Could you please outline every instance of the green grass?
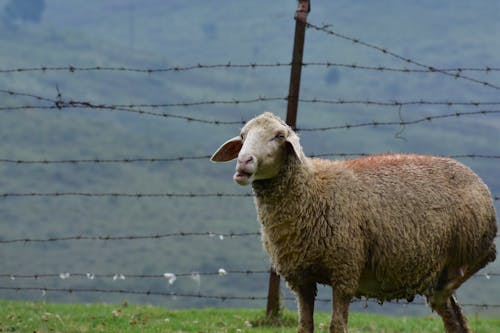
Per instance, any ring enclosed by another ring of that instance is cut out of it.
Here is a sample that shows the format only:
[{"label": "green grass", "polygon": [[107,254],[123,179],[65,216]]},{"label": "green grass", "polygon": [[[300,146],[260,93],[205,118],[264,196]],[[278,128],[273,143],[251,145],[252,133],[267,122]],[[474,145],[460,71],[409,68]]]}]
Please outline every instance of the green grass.
[{"label": "green grass", "polygon": [[[143,333],[162,332],[242,332],[295,332],[297,317],[295,313],[285,312],[284,316],[279,325],[265,326],[261,324],[264,315],[262,310],[234,309],[171,310],[158,307],[130,305],[126,303],[120,305],[98,304],[63,304],[41,303],[9,301],[0,301],[0,332],[56,333],[61,332],[81,333],[88,332],[104,332],[108,333],[123,332],[139,332]],[[385,333],[408,332],[442,332],[443,328],[439,318],[430,316],[424,318],[406,317],[389,317],[371,314],[351,313],[349,326],[350,332],[374,332]],[[471,327],[474,332],[500,332],[500,318],[469,318]],[[316,332],[328,332],[329,314],[325,313],[317,313],[315,318],[316,324]]]}]

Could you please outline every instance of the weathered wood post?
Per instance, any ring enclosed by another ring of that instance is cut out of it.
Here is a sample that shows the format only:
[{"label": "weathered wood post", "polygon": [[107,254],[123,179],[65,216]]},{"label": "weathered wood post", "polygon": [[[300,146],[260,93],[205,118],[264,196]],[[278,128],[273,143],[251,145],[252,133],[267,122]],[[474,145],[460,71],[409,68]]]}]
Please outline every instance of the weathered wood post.
[{"label": "weathered wood post", "polygon": [[[310,12],[310,0],[299,0],[295,18],[295,32],[294,43],[291,67],[290,81],[287,108],[286,123],[290,126],[295,129],[297,115],[300,87],[301,71],[302,67],[306,25],[308,13]],[[273,268],[271,268],[268,293],[266,314],[268,318],[275,317],[279,315],[280,306],[279,302],[280,292],[280,278]]]},{"label": "weathered wood post", "polygon": [[296,127],[296,122],[300,87],[301,73],[303,61],[303,56],[306,26],[308,13],[310,12],[310,0],[298,0],[298,6],[295,18],[296,23],[295,28],[295,34],[292,61],[289,90],[287,110],[286,121],[287,124],[294,128]]}]

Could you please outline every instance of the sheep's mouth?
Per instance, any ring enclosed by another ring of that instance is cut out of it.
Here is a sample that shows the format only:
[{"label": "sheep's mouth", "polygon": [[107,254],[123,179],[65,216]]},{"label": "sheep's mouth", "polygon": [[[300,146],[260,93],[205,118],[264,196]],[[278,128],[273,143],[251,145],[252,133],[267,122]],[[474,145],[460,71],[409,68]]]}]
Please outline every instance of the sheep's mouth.
[{"label": "sheep's mouth", "polygon": [[237,170],[233,177],[234,181],[239,184],[242,185],[246,185],[250,183],[250,178],[254,175],[251,173],[240,170]]}]

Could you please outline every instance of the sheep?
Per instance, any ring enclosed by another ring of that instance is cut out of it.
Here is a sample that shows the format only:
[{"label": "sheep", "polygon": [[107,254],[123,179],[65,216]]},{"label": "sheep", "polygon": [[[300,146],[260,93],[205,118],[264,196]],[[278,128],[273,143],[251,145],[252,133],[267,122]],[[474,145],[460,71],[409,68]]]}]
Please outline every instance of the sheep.
[{"label": "sheep", "polygon": [[277,116],[267,112],[249,121],[243,128],[240,135],[225,142],[210,158],[215,162],[224,162],[237,159],[234,181],[241,185],[251,184],[261,229],[263,245],[270,257],[273,266],[296,294],[299,314],[298,332],[314,332],[313,315],[318,283],[332,286],[333,307],[330,333],[347,333],[348,310],[351,299],[362,297],[377,299],[381,302],[396,299],[412,301],[415,295],[424,295],[432,308],[442,317],[446,332],[471,332],[454,293],[459,286],[496,257],[494,240],[497,230],[495,210],[489,189],[471,169],[450,158],[405,154],[385,154],[355,159],[335,161],[305,157],[298,135]]}]

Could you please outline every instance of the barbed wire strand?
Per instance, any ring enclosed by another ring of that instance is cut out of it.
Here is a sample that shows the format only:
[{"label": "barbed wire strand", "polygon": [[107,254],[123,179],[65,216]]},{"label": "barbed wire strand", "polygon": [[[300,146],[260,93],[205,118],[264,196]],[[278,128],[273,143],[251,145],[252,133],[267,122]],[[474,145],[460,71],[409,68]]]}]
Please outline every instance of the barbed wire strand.
[{"label": "barbed wire strand", "polygon": [[53,99],[41,96],[28,93],[13,91],[12,90],[0,89],[0,93],[6,94],[11,96],[20,97],[27,97],[35,99],[40,101],[44,101],[52,103],[56,103],[58,101],[55,99]]},{"label": "barbed wire strand", "polygon": [[23,291],[57,292],[74,293],[97,293],[120,294],[134,295],[157,296],[178,297],[195,298],[216,299],[224,301],[225,300],[265,300],[268,298],[264,296],[228,296],[206,295],[198,293],[192,294],[187,293],[169,292],[161,291],[139,290],[113,289],[85,288],[58,288],[36,287],[6,287],[0,286],[0,290]]},{"label": "barbed wire strand", "polygon": [[85,109],[104,110],[108,111],[125,112],[133,113],[150,116],[166,118],[172,118],[185,120],[191,122],[197,122],[206,124],[223,125],[245,124],[245,121],[234,121],[210,120],[187,116],[165,113],[159,113],[132,108],[113,105],[97,104],[91,102],[85,101],[64,100],[61,93],[57,87],[57,98],[55,99],[45,97],[37,95],[9,90],[0,89],[0,93],[7,94],[11,96],[28,97],[42,101],[49,102],[51,105],[33,105],[11,106],[1,107],[0,111],[33,110],[51,110],[74,109],[80,108]]},{"label": "barbed wire strand", "polygon": [[132,193],[110,192],[99,193],[95,192],[44,192],[46,193],[38,192],[30,192],[28,193],[0,193],[0,198],[19,197],[70,197],[74,196],[89,197],[104,197],[141,198],[204,198],[213,197],[217,198],[228,197],[253,197],[253,193],[224,193],[220,192],[216,193]]},{"label": "barbed wire strand", "polygon": [[[67,272],[59,273],[36,273],[32,274],[20,273],[4,273],[0,274],[0,278],[7,278],[12,280],[23,279],[32,279],[37,280],[41,279],[54,278],[65,280],[72,278],[81,278],[90,280],[99,279],[105,279],[109,278],[114,279],[121,275],[126,279],[161,279],[170,278],[171,276],[180,277],[193,277],[193,275],[206,276],[218,276],[223,277],[227,275],[256,275],[267,274],[271,271],[268,269],[260,270],[220,270],[209,272],[201,272],[195,271],[180,273],[147,274],[137,274],[115,273],[92,273],[94,272],[76,273]],[[497,274],[492,273],[488,273],[489,276],[497,276]]]},{"label": "barbed wire strand", "polygon": [[185,237],[202,236],[222,239],[239,237],[260,236],[261,232],[225,232],[219,233],[207,231],[205,232],[189,232],[161,233],[146,235],[122,235],[120,236],[104,235],[87,236],[83,235],[75,235],[58,237],[38,238],[32,238],[4,239],[0,239],[0,244],[23,243],[43,243],[48,242],[71,241],[109,241],[132,240],[146,240],[144,239],[155,240],[176,237]]},{"label": "barbed wire strand", "polygon": [[89,102],[83,102],[71,101],[67,102],[59,101],[54,105],[39,106],[29,105],[6,107],[1,107],[0,111],[34,110],[52,110],[75,109],[86,109],[108,111],[122,112],[133,113],[141,115],[165,118],[170,118],[184,120],[191,122],[196,122],[205,124],[222,125],[243,125],[247,122],[242,120],[236,121],[213,120],[167,113],[159,113],[133,108],[129,108],[110,105],[103,105],[93,104]]},{"label": "barbed wire strand", "polygon": [[[39,197],[76,197],[80,196],[85,197],[91,197],[100,198],[104,197],[139,198],[137,199],[146,198],[207,198],[211,197],[215,198],[232,197],[253,197],[254,193],[224,193],[220,192],[214,193],[132,193],[110,192],[35,192],[17,193],[11,192],[13,193],[0,193],[0,198],[8,198]],[[493,200],[500,200],[496,195]]]},{"label": "barbed wire strand", "polygon": [[[17,164],[111,164],[146,163],[178,162],[200,160],[204,161],[209,159],[212,155],[202,155],[198,156],[189,156],[167,157],[141,157],[119,158],[101,158],[79,159],[62,159],[58,160],[46,159],[35,159],[31,160],[19,159],[0,158],[0,163]],[[374,153],[354,152],[348,153],[333,152],[329,153],[308,154],[308,157],[314,158],[327,157],[366,157],[378,155],[382,153]],[[435,155],[440,157],[455,158],[486,159],[500,159],[500,155],[494,155],[472,153],[468,154]]]},{"label": "barbed wire strand", "polygon": [[[340,105],[357,104],[377,106],[386,106],[399,107],[411,105],[424,105],[428,106],[435,105],[439,105],[451,107],[456,106],[473,106],[477,107],[482,106],[493,106],[500,105],[500,101],[493,101],[489,102],[481,101],[434,101],[424,100],[402,101],[393,100],[387,101],[363,100],[347,100],[341,99],[333,100],[314,98],[299,98],[298,101],[302,103],[308,103],[329,104]],[[111,108],[126,108],[130,109],[137,108],[159,108],[182,107],[189,107],[207,105],[222,105],[226,104],[233,105],[280,101],[287,102],[290,98],[289,96],[283,97],[269,97],[259,96],[259,97],[248,99],[210,100],[191,102],[166,103],[160,104],[114,104],[103,105],[100,107]],[[29,107],[27,106],[20,106],[20,108],[25,107]]]},{"label": "barbed wire strand", "polygon": [[[179,115],[163,113],[158,113],[131,108],[124,108],[105,105],[97,105],[86,102],[74,102],[72,101],[68,103],[64,102],[55,106],[26,106],[22,109],[59,109],[59,110],[67,108],[84,108],[123,112],[129,112],[144,115],[168,118],[174,118],[186,120],[190,122],[197,122],[206,124],[221,125],[244,125],[248,120],[231,121],[215,120],[211,120]],[[308,128],[297,128],[296,131],[322,131],[344,129],[349,129],[362,127],[381,126],[395,126],[393,125],[405,126],[418,124],[426,121],[439,120],[456,117],[479,115],[484,115],[500,113],[500,110],[480,110],[476,111],[459,111],[447,114],[428,116],[409,121],[376,121],[360,123],[340,125],[326,127]]]},{"label": "barbed wire strand", "polygon": [[90,163],[97,164],[104,163],[102,164],[113,163],[141,163],[146,162],[150,163],[161,162],[187,161],[192,160],[208,160],[212,155],[202,155],[200,156],[183,156],[168,158],[157,157],[147,158],[142,158],[104,159],[97,158],[93,159],[73,159],[51,160],[46,159],[40,160],[32,160],[10,159],[0,159],[0,163],[28,164],[82,164]]},{"label": "barbed wire strand", "polygon": [[[357,70],[378,71],[383,72],[385,71],[390,72],[413,73],[434,73],[437,71],[435,69],[423,68],[419,69],[411,68],[402,68],[382,66],[377,66],[359,65],[355,63],[349,64],[342,63],[322,62],[305,62],[301,65],[306,68],[309,66],[333,67],[337,67]],[[439,71],[449,72],[454,73],[458,73],[470,71],[473,72],[484,72],[486,73],[500,71],[500,68],[494,67],[486,66],[484,67],[466,67],[444,68],[438,68]]]},{"label": "barbed wire strand", "polygon": [[[30,67],[8,68],[0,69],[0,73],[44,72],[59,71],[64,71],[69,73],[99,71],[124,72],[132,72],[149,74],[173,72],[180,72],[204,69],[241,69],[246,68],[251,69],[289,67],[293,64],[289,62],[261,63],[250,63],[240,64],[228,62],[227,63],[211,64],[200,64],[180,66],[174,66],[159,68],[147,68],[116,66],[75,66],[71,65],[67,66],[46,66]],[[408,68],[400,68],[380,66],[372,66],[352,64],[338,63],[325,61],[321,62],[303,62],[302,67],[338,67],[350,69],[354,69],[376,71],[388,71],[408,73],[433,73],[437,70],[447,72],[485,72],[487,73],[500,71],[500,67],[487,66],[477,67],[433,68],[412,69]]]},{"label": "barbed wire strand", "polygon": [[500,90],[500,86],[495,85],[486,81],[482,81],[462,74],[460,72],[452,73],[445,71],[439,69],[439,68],[427,65],[409,58],[400,55],[394,52],[382,47],[360,40],[360,39],[341,34],[330,29],[328,29],[330,25],[319,26],[311,23],[306,23],[307,27],[317,31],[320,31],[332,36],[352,42],[355,44],[363,46],[380,52],[386,55],[388,55],[405,62],[419,67],[424,68],[432,72],[438,73],[458,79],[462,79],[488,87],[495,89]]},{"label": "barbed wire strand", "polygon": [[[24,286],[22,287],[8,287],[0,286],[0,290],[21,292],[24,291],[36,291],[44,293],[50,292],[77,293],[95,293],[118,294],[152,296],[175,297],[213,299],[222,301],[233,300],[243,300],[262,301],[267,300],[267,296],[241,296],[229,295],[225,296],[219,295],[209,295],[198,293],[185,293],[158,291],[146,290],[107,289],[95,288],[59,288],[37,287]],[[500,308],[500,304],[489,304],[485,303],[479,304],[470,303],[460,304],[465,307],[494,308]],[[396,301],[386,301],[386,303],[405,305],[427,306],[427,303],[423,302],[410,302],[404,301],[400,302]],[[354,299],[350,302],[355,303],[361,302],[368,303],[375,303],[381,305],[378,301],[370,299]],[[282,299],[286,301],[295,301],[295,297],[283,297]],[[330,299],[317,298],[316,301],[321,302],[331,302]]]},{"label": "barbed wire strand", "polygon": [[[97,71],[131,72],[143,73],[147,74],[173,72],[179,72],[203,69],[227,69],[231,68],[238,69],[248,68],[252,69],[261,68],[284,67],[291,67],[291,62],[259,63],[252,63],[238,64],[230,62],[226,63],[212,64],[201,64],[178,66],[174,66],[159,68],[146,68],[117,66],[91,66],[87,67],[79,66],[51,66],[27,67],[0,69],[0,73],[10,73],[33,72],[65,71],[72,73],[78,72]],[[491,70],[495,70],[493,66]]]},{"label": "barbed wire strand", "polygon": [[[217,238],[220,240],[242,237],[257,236],[261,236],[261,232],[229,232],[217,233],[209,231],[204,232],[183,232],[167,233],[161,234],[159,233],[147,235],[120,235],[116,236],[110,235],[95,235],[91,236],[81,235],[75,235],[55,237],[39,238],[31,238],[27,237],[12,239],[0,239],[0,244],[25,243],[44,243],[66,241],[112,241],[135,240],[156,240],[175,237],[196,237],[201,236],[213,238]],[[495,196],[495,200],[499,200],[499,198]],[[496,237],[500,236],[498,233]]]},{"label": "barbed wire strand", "polygon": [[190,122],[197,122],[206,124],[223,125],[244,125],[247,121],[234,121],[214,120],[210,120],[180,115],[164,113],[157,113],[149,111],[141,110],[135,108],[123,107],[108,105],[103,105],[95,104],[88,102],[73,101],[69,101],[61,104],[58,108],[83,108],[105,110],[112,111],[125,112],[136,113],[144,115],[167,118],[174,118],[179,119],[186,120]]},{"label": "barbed wire strand", "polygon": [[[88,102],[80,102],[72,101],[64,103],[58,102],[54,105],[22,105],[4,106],[0,107],[0,111],[8,111],[42,109],[85,108],[123,109],[128,110],[138,108],[159,108],[188,107],[210,105],[233,105],[280,101],[286,102],[289,98],[288,96],[282,97],[272,97],[258,96],[258,97],[247,99],[207,100],[188,102],[162,103],[150,104],[95,104]],[[419,100],[398,101],[398,100],[381,101],[371,100],[328,99],[312,98],[299,98],[299,102],[304,103],[311,103],[341,105],[350,105],[357,104],[369,106],[384,106],[399,107],[411,105],[442,106],[446,106],[450,107],[457,106],[472,106],[476,107],[483,106],[491,106],[500,105],[500,101],[453,101],[447,100],[441,101]],[[162,114],[154,113],[153,115],[157,116]],[[135,111],[142,113],[139,109]]]},{"label": "barbed wire strand", "polygon": [[376,121],[350,124],[330,126],[326,127],[306,128],[297,128],[297,131],[309,132],[316,131],[323,131],[343,129],[348,129],[364,127],[391,126],[399,125],[400,126],[404,126],[413,125],[429,121],[436,120],[440,120],[450,118],[455,118],[463,116],[483,115],[494,114],[500,113],[500,110],[481,110],[477,111],[463,111],[431,116],[428,116],[412,120],[406,121]]},{"label": "barbed wire strand", "polygon": [[[64,280],[68,280],[72,278],[81,278],[89,280],[100,279],[117,279],[117,277],[121,276],[125,279],[167,279],[173,276],[176,277],[191,277],[199,275],[200,276],[213,276],[224,277],[227,275],[256,275],[267,274],[271,271],[269,269],[257,270],[220,270],[209,272],[202,272],[194,271],[182,273],[145,274],[108,273],[95,273],[91,272],[79,273],[64,272],[60,273],[33,273],[29,274],[23,273],[4,273],[0,274],[0,278],[6,278],[13,281],[19,279],[27,280],[32,279],[36,280],[54,278]],[[473,274],[473,278],[484,278],[489,279],[493,277],[500,277],[500,273],[489,272]]]},{"label": "barbed wire strand", "polygon": [[[22,92],[0,89],[0,93],[8,94],[12,96],[27,97],[33,98],[42,101],[50,102],[51,105],[32,105],[10,106],[0,107],[0,110],[43,109],[43,108],[52,109],[59,109],[71,107],[104,108],[120,108],[131,109],[140,107],[155,108],[182,107],[223,104],[245,104],[275,101],[288,101],[290,96],[274,96],[272,97],[260,96],[248,99],[209,100],[190,102],[163,103],[153,104],[104,104],[100,103],[98,104],[86,101],[63,101],[60,92],[57,99]],[[459,106],[500,105],[500,101],[491,101],[487,102],[481,101],[452,101],[448,100],[442,101],[416,100],[404,101],[393,100],[387,101],[363,100],[356,100],[340,99],[332,100],[316,98],[300,98],[299,101],[305,103],[342,104],[358,104],[382,106],[390,106],[399,107],[409,105],[436,105]],[[140,109],[135,111],[141,113]],[[162,115],[154,113],[155,116]]]},{"label": "barbed wire strand", "polygon": [[459,101],[443,100],[439,101],[423,100],[409,100],[405,101],[393,100],[386,101],[366,100],[356,100],[338,99],[334,100],[314,98],[306,99],[302,98],[298,101],[305,103],[310,103],[333,104],[337,105],[352,104],[358,104],[372,106],[386,106],[399,107],[413,105],[440,106],[439,105],[451,107],[456,106],[473,106],[477,107],[482,106],[489,106],[500,105],[500,101]]}]

